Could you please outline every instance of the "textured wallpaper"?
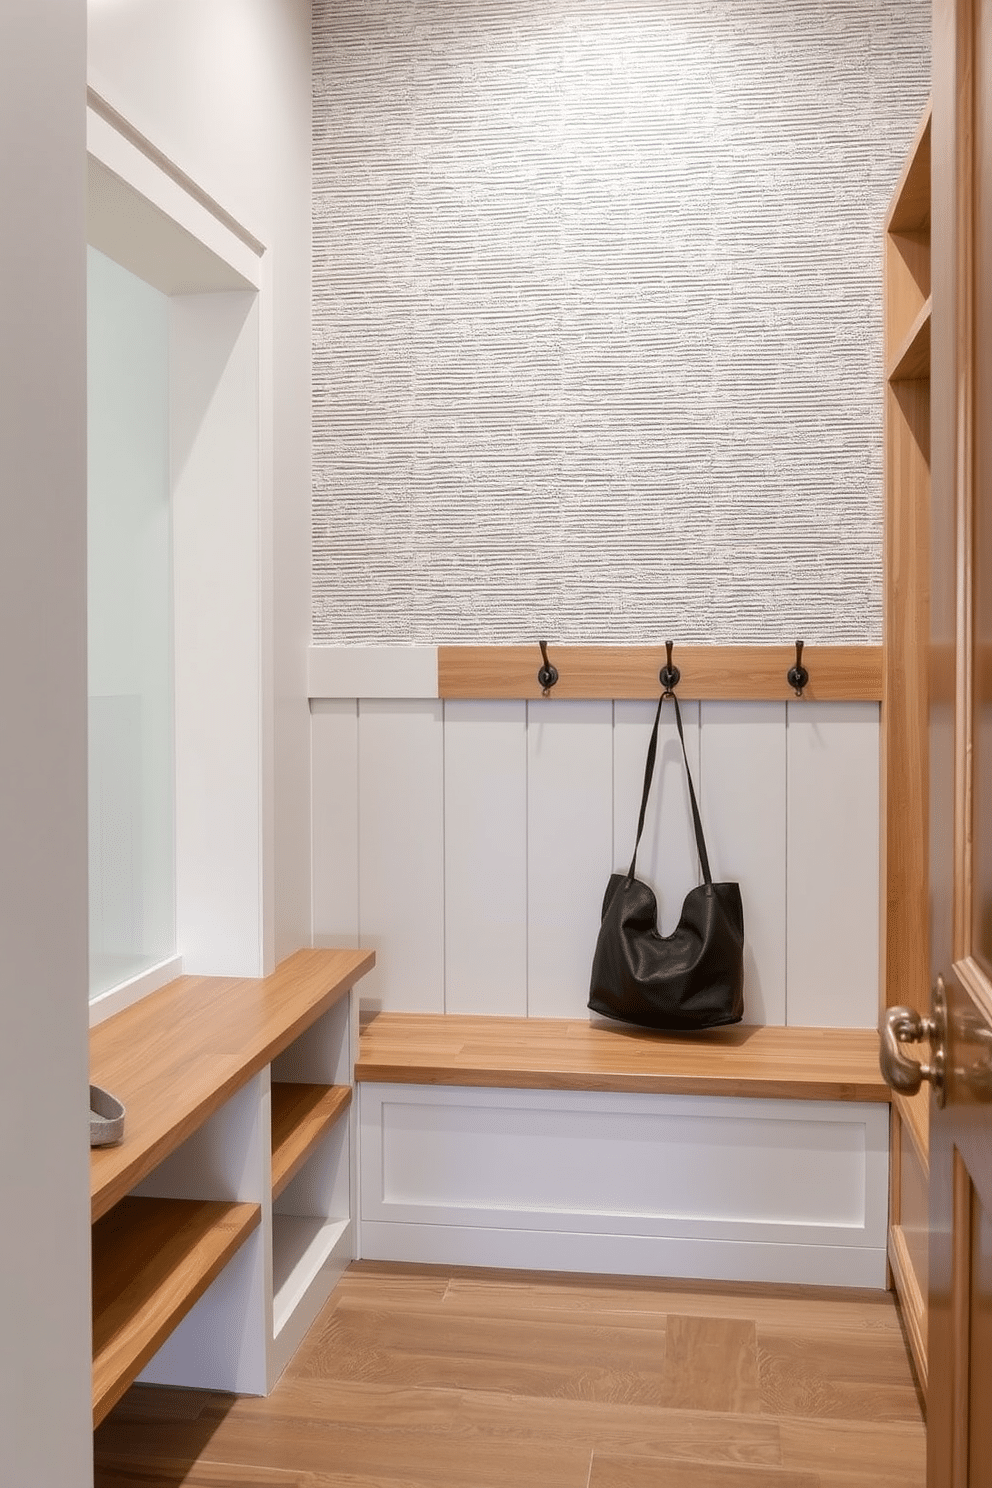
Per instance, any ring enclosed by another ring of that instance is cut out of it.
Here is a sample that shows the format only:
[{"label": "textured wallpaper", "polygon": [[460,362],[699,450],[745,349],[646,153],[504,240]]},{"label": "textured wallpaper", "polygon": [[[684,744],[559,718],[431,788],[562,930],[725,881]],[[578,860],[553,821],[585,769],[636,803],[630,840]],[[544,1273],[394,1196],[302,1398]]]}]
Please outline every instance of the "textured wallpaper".
[{"label": "textured wallpaper", "polygon": [[314,4],[314,643],[341,644],[654,641],[670,636],[693,642],[878,642],[881,631],[882,449],[881,229],[886,206],[928,95],[930,6],[920,0],[318,0]]}]

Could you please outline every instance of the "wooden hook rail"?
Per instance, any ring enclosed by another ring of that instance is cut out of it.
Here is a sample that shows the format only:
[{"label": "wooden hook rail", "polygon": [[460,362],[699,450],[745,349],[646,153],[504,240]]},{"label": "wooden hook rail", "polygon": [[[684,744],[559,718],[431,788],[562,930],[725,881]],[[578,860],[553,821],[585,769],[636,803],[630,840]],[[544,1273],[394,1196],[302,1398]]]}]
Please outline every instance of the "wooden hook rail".
[{"label": "wooden hook rail", "polygon": [[[775,646],[680,645],[675,641],[674,656],[681,673],[677,694],[687,700],[743,700],[796,702],[796,693],[787,676],[796,663],[796,643]],[[660,669],[666,664],[666,646],[558,646],[548,642],[548,658],[559,671],[553,694],[555,700],[645,699],[658,697]],[[536,642],[531,645],[495,646],[441,646],[437,653],[438,696],[444,699],[540,699],[543,691],[537,677],[542,655]],[[882,697],[882,647],[874,646],[805,645],[801,658],[810,676],[801,693],[804,701],[880,701]]]}]

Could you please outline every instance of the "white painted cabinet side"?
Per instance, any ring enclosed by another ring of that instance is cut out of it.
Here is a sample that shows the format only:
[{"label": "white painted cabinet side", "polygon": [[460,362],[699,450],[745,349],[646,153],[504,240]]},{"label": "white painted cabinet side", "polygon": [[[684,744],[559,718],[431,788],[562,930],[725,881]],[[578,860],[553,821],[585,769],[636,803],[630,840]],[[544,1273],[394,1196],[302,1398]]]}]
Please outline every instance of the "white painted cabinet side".
[{"label": "white painted cabinet side", "polygon": [[527,764],[526,703],[512,702],[451,702],[445,705],[445,804],[445,1010],[450,1013],[524,1016],[527,1009]]},{"label": "white painted cabinet side", "polygon": [[359,838],[358,811],[358,704],[353,701],[320,701],[312,703],[312,766],[313,944],[323,947],[355,946],[359,940],[358,866]]},{"label": "white painted cabinet side", "polygon": [[259,1203],[262,1220],[188,1314],[169,1335],[139,1377],[144,1382],[231,1391],[237,1393],[264,1394],[268,1388],[267,1343],[271,1326],[271,1300],[267,1279],[271,1263],[271,1130],[270,1075],[267,1067],[240,1089],[134,1190],[138,1195]]},{"label": "white painted cabinet side", "polygon": [[745,922],[745,1021],[750,1024],[786,1024],[786,704],[754,702],[709,702],[701,705],[700,752],[701,808],[713,879],[740,882]]},{"label": "white painted cabinet side", "polygon": [[[701,881],[684,766],[672,703],[666,703],[662,711],[654,776],[636,867],[637,877],[651,885],[658,900],[659,932],[667,936],[677,925],[686,894]],[[634,845],[648,743],[657,704],[646,702],[617,702],[615,712],[614,820],[615,824],[613,863],[616,871],[627,871]],[[681,705],[688,758],[699,793],[699,703],[689,702]]]},{"label": "white painted cabinet side", "polygon": [[377,950],[377,967],[360,984],[362,1005],[398,1011],[443,1012],[444,877],[443,854],[443,727],[441,702],[372,700],[359,703],[359,898],[361,946]]},{"label": "white painted cabinet side", "polygon": [[590,971],[605,887],[611,870],[613,823],[612,761],[613,757],[612,703],[555,701],[528,703],[528,1013],[540,1017],[579,1017],[587,1008]]},{"label": "white painted cabinet side", "polygon": [[787,964],[787,1022],[793,1025],[875,1027],[879,1017],[879,710],[876,704],[803,702],[788,705]]}]

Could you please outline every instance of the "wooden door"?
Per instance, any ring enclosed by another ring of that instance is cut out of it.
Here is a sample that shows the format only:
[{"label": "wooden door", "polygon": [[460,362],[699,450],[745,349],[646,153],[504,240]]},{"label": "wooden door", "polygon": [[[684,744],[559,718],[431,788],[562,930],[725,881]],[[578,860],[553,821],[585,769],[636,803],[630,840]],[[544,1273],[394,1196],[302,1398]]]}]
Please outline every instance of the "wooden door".
[{"label": "wooden door", "polygon": [[934,1488],[992,1488],[992,784],[992,0],[934,0],[933,136],[932,564],[930,685],[930,832],[931,972],[936,991],[931,1064],[944,1064],[931,1097],[928,1484]]}]

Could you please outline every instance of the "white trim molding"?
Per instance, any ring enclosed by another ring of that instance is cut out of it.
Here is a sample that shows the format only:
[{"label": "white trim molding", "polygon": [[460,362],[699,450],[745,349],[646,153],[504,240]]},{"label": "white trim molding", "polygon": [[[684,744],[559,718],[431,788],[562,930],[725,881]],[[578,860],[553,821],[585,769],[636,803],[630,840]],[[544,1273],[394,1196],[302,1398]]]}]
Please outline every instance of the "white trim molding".
[{"label": "white trim molding", "polygon": [[182,957],[177,955],[159,962],[140,973],[99,994],[90,1001],[89,1021],[91,1029],[182,975],[183,967]]},{"label": "white trim molding", "polygon": [[344,647],[332,646],[310,646],[308,655],[310,699],[401,698],[438,698],[437,646]]}]

